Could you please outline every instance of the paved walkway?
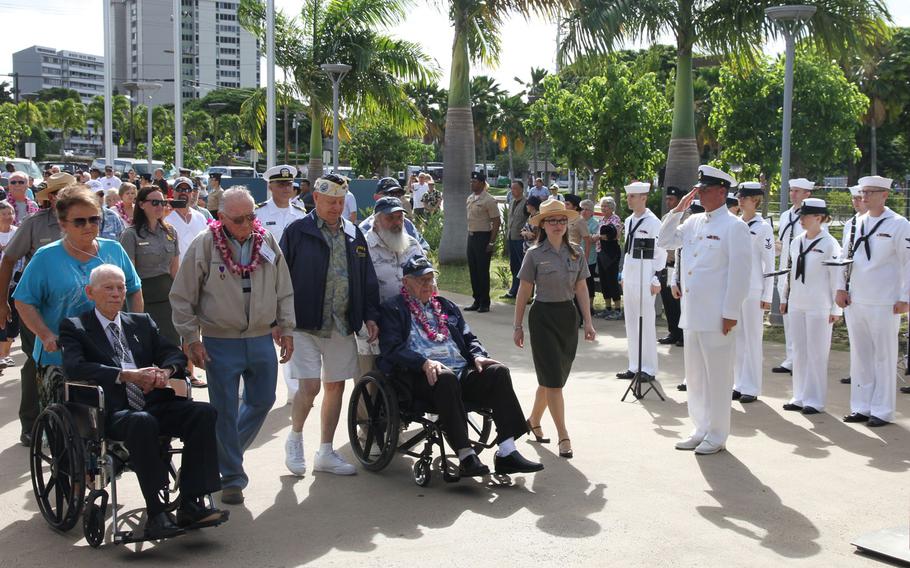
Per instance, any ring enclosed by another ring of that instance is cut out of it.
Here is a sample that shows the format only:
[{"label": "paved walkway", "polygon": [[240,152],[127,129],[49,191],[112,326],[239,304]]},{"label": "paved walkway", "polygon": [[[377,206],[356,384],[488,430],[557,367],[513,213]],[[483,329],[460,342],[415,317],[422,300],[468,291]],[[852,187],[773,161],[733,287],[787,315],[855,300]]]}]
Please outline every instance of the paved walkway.
[{"label": "paved walkway", "polygon": [[[681,348],[660,348],[660,377],[669,398],[663,403],[651,395],[642,402],[619,402],[627,383],[612,376],[626,366],[623,323],[597,320],[598,342],[581,346],[566,392],[568,417],[576,458],[567,461],[556,456],[556,445],[517,444],[524,454],[544,462],[547,470],[534,476],[516,476],[512,487],[486,485],[474,479],[447,486],[437,475],[429,488],[419,488],[411,481],[410,460],[398,458],[380,474],[361,471],[353,479],[317,474],[298,479],[285,474],[283,444],[289,426],[284,387],[279,380],[278,402],[245,460],[251,479],[245,506],[233,508],[229,524],[144,548],[140,556],[133,547],[89,549],[78,526],[66,535],[51,532],[37,511],[30,487],[26,449],[18,446],[18,369],[7,369],[0,381],[0,567],[52,566],[103,567],[136,560],[149,567],[185,562],[197,566],[425,566],[509,566],[518,564],[596,566],[875,566],[879,562],[855,554],[849,540],[863,533],[906,523],[910,490],[910,396],[898,394],[898,423],[878,430],[839,421],[848,408],[849,388],[837,382],[848,366],[847,353],[832,353],[828,413],[808,418],[781,410],[790,390],[789,376],[772,375],[769,369],[780,360],[781,345],[766,344],[766,384],[760,401],[750,405],[733,404],[733,431],[726,453],[704,457],[673,450],[673,443],[689,432],[685,394],[674,390],[682,375]],[[495,305],[492,313],[467,317],[494,357],[511,366],[518,396],[528,411],[536,384],[529,352],[511,346],[511,306]],[[133,475],[127,473],[121,485],[121,501],[129,510],[142,505]],[[311,461],[319,431],[316,419],[305,428],[306,454]],[[351,458],[343,425],[336,440],[341,452]],[[550,421],[543,420],[547,434],[555,434]]]}]

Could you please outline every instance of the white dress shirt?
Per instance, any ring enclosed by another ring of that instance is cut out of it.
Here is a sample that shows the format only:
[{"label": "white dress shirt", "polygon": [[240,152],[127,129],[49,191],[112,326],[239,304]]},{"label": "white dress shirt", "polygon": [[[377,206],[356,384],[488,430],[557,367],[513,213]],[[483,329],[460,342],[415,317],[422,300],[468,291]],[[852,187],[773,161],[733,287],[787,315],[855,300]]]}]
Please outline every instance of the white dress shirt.
[{"label": "white dress shirt", "polygon": [[757,213],[753,218],[746,222],[752,241],[751,255],[752,265],[749,287],[751,291],[761,291],[761,302],[772,303],[774,277],[766,278],[763,275],[774,271],[775,255],[773,228]]},{"label": "white dress shirt", "polygon": [[[910,276],[907,271],[910,267],[910,221],[886,207],[881,216],[873,217],[868,213],[861,215],[857,221],[857,235],[854,241],[853,265],[851,269],[850,290],[850,299],[852,304],[883,305],[892,305],[897,302],[910,300]],[[838,271],[837,278],[838,290],[846,290],[846,268]],[[865,242],[868,242],[871,259],[866,254]],[[845,248],[842,253],[842,258],[846,258],[849,253]],[[862,236],[872,234],[869,238],[861,243]],[[878,228],[872,233],[877,224]]]},{"label": "white dress shirt", "polygon": [[188,222],[184,220],[180,213],[175,210],[170,213],[165,219],[167,223],[174,227],[177,233],[178,240],[179,256],[181,262],[186,252],[197,235],[207,229],[207,221],[203,215],[192,208],[187,208],[190,213],[190,218]]},{"label": "white dress shirt", "polygon": [[[655,273],[662,271],[666,267],[667,251],[658,244],[656,240],[661,227],[661,222],[648,208],[639,216],[631,215],[626,218],[624,232],[626,236],[626,243],[633,242],[623,247],[629,251],[624,256],[622,272],[622,280],[628,284],[633,286],[641,284],[640,277],[652,285],[660,285],[659,280]],[[634,239],[655,239],[654,259],[642,260],[633,258]]]},{"label": "white dress shirt", "polygon": [[[789,277],[782,276],[782,302],[788,303],[788,310],[817,311],[827,311],[834,316],[841,316],[844,311],[833,301],[837,290],[839,267],[831,267],[823,265],[823,261],[837,260],[841,255],[841,248],[836,239],[826,232],[822,231],[814,239],[809,239],[805,232],[792,241],[790,251],[791,269]],[[812,249],[805,253],[805,277],[797,279],[796,272],[800,248],[806,251],[815,240],[819,240]]]},{"label": "white dress shirt", "polygon": [[109,327],[112,322],[119,328],[122,339],[123,348],[130,354],[130,361],[120,361],[121,368],[125,370],[134,370],[138,368],[135,364],[135,358],[131,352],[121,320],[119,311],[113,320],[108,320],[96,307],[95,314],[99,321],[112,348],[114,348],[115,343],[115,339]]}]

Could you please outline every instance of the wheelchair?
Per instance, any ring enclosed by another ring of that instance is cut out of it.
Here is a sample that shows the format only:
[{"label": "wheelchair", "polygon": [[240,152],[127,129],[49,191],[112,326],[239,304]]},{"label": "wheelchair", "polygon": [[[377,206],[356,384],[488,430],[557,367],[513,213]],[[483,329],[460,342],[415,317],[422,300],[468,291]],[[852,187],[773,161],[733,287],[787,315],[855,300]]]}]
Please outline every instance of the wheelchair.
[{"label": "wheelchair", "polygon": [[[30,468],[33,490],[41,515],[54,530],[66,533],[77,524],[81,515],[84,535],[88,543],[96,549],[105,542],[107,509],[110,500],[111,542],[116,545],[147,541],[143,534],[120,528],[130,520],[118,514],[117,481],[122,473],[129,470],[129,454],[123,442],[108,438],[105,433],[106,406],[103,388],[89,383],[65,380],[60,370],[53,370],[58,375],[51,379],[62,384],[62,402],[48,404],[40,414],[33,428],[30,452]],[[168,463],[168,483],[159,494],[170,513],[180,504],[172,498],[179,492],[179,471],[174,464],[174,456],[182,453],[182,448],[175,447],[170,437],[160,437],[159,441],[161,454]],[[188,378],[171,378],[170,385],[178,397],[192,400],[192,388]],[[211,496],[207,496],[208,505],[212,505]],[[110,493],[105,489],[110,484]]]},{"label": "wheelchair", "polygon": [[[373,370],[363,375],[355,384],[349,401],[347,425],[351,447],[358,462],[368,471],[377,472],[386,468],[398,452],[416,459],[412,467],[413,479],[418,486],[425,487],[430,484],[434,471],[441,473],[444,481],[450,483],[459,481],[458,459],[454,452],[447,452],[442,428],[436,421],[435,409],[424,401],[415,401],[407,408],[401,408],[391,380],[379,370]],[[490,441],[493,423],[491,410],[466,404],[468,433],[474,451],[479,455],[483,450],[492,448],[496,443]],[[510,479],[508,475],[490,474],[499,483],[509,483]],[[408,432],[413,424],[417,427],[417,432]],[[435,448],[440,454],[434,458]],[[416,449],[422,443],[422,449]]]}]

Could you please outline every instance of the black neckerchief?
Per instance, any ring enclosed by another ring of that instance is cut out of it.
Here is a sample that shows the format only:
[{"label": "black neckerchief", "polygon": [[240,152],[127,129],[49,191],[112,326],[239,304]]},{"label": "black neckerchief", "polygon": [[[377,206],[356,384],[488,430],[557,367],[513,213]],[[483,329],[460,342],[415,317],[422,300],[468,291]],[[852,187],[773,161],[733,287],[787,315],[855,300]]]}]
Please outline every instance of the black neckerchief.
[{"label": "black neckerchief", "polygon": [[791,213],[791,218],[789,222],[785,226],[781,234],[781,241],[785,240],[788,229],[791,233],[791,241],[792,239],[793,229],[794,225],[798,222],[800,218],[800,214],[799,210],[796,210]]},{"label": "black neckerchief", "polygon": [[858,216],[858,214],[855,214],[848,223],[851,225],[851,229],[849,243],[847,248],[848,254],[848,258],[852,259],[854,252],[854,245],[856,238],[856,227]]},{"label": "black neckerchief", "polygon": [[860,238],[856,240],[852,248],[853,254],[858,249],[860,245],[863,245],[867,257],[871,262],[871,250],[869,238],[874,235],[881,225],[889,217],[883,217],[874,225],[868,235],[865,232],[865,222],[862,223],[861,227]]},{"label": "black neckerchief", "polygon": [[[632,243],[636,232],[645,219],[645,215],[643,214],[642,218],[638,220],[638,222],[634,224],[629,232],[626,240],[624,254],[630,254],[632,247]],[[634,216],[633,219],[634,222]]]},{"label": "black neckerchief", "polygon": [[810,243],[808,247],[804,251],[803,246],[803,242],[800,242],[800,249],[796,263],[795,278],[805,284],[805,258],[808,254],[825,236],[821,236]]}]

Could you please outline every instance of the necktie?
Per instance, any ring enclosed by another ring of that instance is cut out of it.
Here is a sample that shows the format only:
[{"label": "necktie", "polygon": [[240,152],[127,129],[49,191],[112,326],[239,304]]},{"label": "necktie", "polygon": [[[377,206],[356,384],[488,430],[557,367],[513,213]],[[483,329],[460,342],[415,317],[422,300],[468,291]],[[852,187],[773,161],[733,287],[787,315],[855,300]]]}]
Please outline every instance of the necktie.
[{"label": "necktie", "polygon": [[[119,328],[113,321],[107,326],[113,338],[112,344],[115,354],[118,363],[129,362],[133,362],[129,351],[126,346]],[[142,410],[145,405],[145,399],[141,388],[134,383],[125,383],[125,388],[127,396],[127,401],[130,407],[135,410]]]}]

